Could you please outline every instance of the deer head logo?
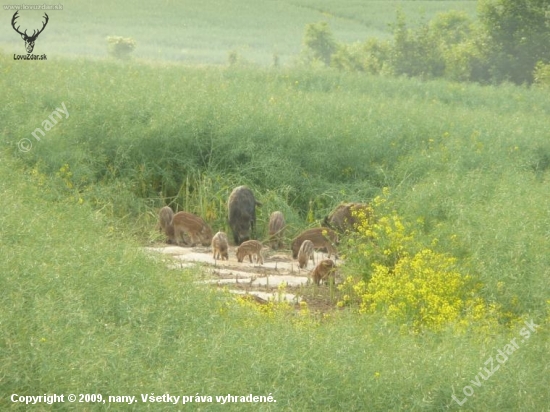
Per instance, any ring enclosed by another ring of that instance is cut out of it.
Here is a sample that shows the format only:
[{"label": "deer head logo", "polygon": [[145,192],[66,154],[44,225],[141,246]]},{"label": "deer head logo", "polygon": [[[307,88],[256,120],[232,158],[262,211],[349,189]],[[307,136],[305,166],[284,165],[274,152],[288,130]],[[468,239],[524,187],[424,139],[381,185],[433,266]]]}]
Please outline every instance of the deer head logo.
[{"label": "deer head logo", "polygon": [[33,52],[35,42],[40,33],[43,31],[47,24],[49,19],[48,15],[45,13],[44,18],[45,16],[45,21],[42,28],[39,31],[33,30],[33,34],[30,36],[27,35],[27,29],[24,33],[18,30],[20,26],[15,27],[16,20],[19,16],[18,15],[18,10],[17,12],[13,15],[12,22],[12,26],[17,33],[21,35],[22,39],[25,41],[25,45],[26,49],[29,54]]}]

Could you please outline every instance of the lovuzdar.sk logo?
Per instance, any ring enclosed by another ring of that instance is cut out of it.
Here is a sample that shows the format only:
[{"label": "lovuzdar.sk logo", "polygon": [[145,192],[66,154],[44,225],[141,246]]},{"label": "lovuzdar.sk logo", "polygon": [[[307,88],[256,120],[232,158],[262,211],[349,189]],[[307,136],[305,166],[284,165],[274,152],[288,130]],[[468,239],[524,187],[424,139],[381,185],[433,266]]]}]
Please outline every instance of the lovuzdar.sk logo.
[{"label": "lovuzdar.sk logo", "polygon": [[18,11],[16,11],[12,18],[11,24],[14,30],[19,34],[20,34],[25,43],[25,47],[28,55],[14,55],[14,60],[45,60],[47,59],[45,54],[41,55],[36,55],[32,54],[33,50],[34,50],[35,42],[38,37],[43,31],[48,23],[49,17],[47,13],[44,13],[45,20],[41,29],[37,30],[33,30],[33,34],[29,36],[27,33],[27,29],[23,32],[19,31],[20,27],[19,24],[16,28],[16,19],[19,18]]}]

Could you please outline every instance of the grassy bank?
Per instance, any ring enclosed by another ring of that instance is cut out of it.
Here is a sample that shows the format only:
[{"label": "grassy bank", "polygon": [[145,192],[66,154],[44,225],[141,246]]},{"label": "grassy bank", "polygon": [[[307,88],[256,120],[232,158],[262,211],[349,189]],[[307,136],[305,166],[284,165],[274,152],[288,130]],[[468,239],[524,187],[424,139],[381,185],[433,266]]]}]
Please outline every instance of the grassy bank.
[{"label": "grassy bank", "polygon": [[[427,243],[437,237],[443,250],[464,259],[485,284],[485,295],[515,303],[513,312],[544,311],[548,294],[546,245],[550,219],[546,205],[550,149],[547,129],[550,107],[544,92],[509,86],[499,88],[363,76],[326,71],[199,68],[78,61],[49,62],[47,66],[16,65],[4,55],[7,73],[0,86],[10,104],[2,107],[4,144],[31,169],[58,178],[57,193],[91,205],[139,236],[154,239],[155,209],[165,204],[202,215],[217,230],[226,228],[226,199],[234,186],[248,183],[266,207],[258,208],[260,233],[263,238],[269,213],[280,208],[288,216],[290,237],[311,222],[323,218],[338,201],[368,201],[388,186],[399,211],[408,221],[423,220],[421,234]],[[38,141],[31,135],[63,103],[69,115],[55,116],[57,123]],[[27,153],[17,149],[23,138],[33,145]]]},{"label": "grassy bank", "polygon": [[[547,405],[549,394],[542,360],[549,349],[546,325],[519,344],[521,324],[488,337],[474,331],[460,335],[449,333],[411,335],[377,317],[361,318],[344,311],[321,319],[279,310],[269,316],[239,305],[226,296],[197,287],[191,281],[197,273],[165,270],[164,264],[145,256],[131,240],[112,233],[99,215],[85,205],[44,200],[44,190],[37,178],[24,173],[20,164],[6,159],[0,165],[2,173],[2,248],[3,266],[0,321],[3,373],[0,383],[1,402],[3,409],[24,409],[8,400],[11,394],[28,395],[59,393],[98,393],[104,396],[133,395],[139,399],[133,408],[167,410],[174,406],[141,403],[141,394],[201,395],[213,397],[213,401],[185,406],[193,410],[360,410],[459,410],[451,395],[466,399],[464,410],[541,410]],[[492,377],[475,388],[476,397],[466,398],[461,389],[475,379],[480,367],[515,337],[520,347]],[[273,395],[277,403],[215,405],[215,395]],[[78,404],[79,409],[103,410],[106,405]],[[69,403],[55,405],[61,410],[70,410]],[[36,410],[50,409],[45,405],[37,405]]]},{"label": "grassy bank", "polygon": [[[46,393],[100,393],[104,396],[170,393],[174,395],[273,395],[278,403],[257,405],[224,405],[223,410],[426,410],[458,409],[465,384],[475,391],[461,410],[544,410],[550,398],[544,358],[548,352],[548,238],[550,219],[547,205],[550,150],[547,128],[550,110],[546,93],[507,85],[499,88],[363,76],[325,71],[213,68],[82,61],[50,61],[43,65],[18,64],[2,54],[0,88],[7,103],[0,107],[2,150],[0,254],[3,258],[1,283],[2,367],[0,387],[2,407],[19,408],[8,400],[12,393],[31,395]],[[369,201],[388,187],[390,202],[405,222],[416,222],[416,240],[429,246],[436,238],[439,250],[454,256],[480,283],[481,296],[512,313],[514,321],[487,332],[481,325],[470,325],[461,334],[448,330],[416,334],[377,315],[359,315],[345,309],[325,317],[278,310],[264,314],[192,283],[198,273],[167,270],[164,263],[146,257],[138,248],[153,239],[156,208],[166,203],[201,214],[216,228],[225,228],[225,203],[230,190],[238,184],[249,184],[264,204],[259,210],[259,227],[264,227],[270,211],[280,209],[289,217],[291,235],[326,214],[338,201]],[[518,345],[497,372],[479,385],[471,383],[490,356],[494,357],[515,337]],[[38,141],[32,134],[64,103],[68,115],[53,116],[56,122]],[[530,319],[542,327],[527,338],[520,333]],[[217,409],[213,404],[194,405],[196,410]],[[98,410],[104,406],[83,405]]]},{"label": "grassy bank", "polygon": [[[322,318],[281,310],[265,314],[240,305],[224,294],[210,291],[191,283],[198,273],[167,270],[163,263],[145,256],[125,233],[113,233],[101,216],[86,205],[79,205],[69,200],[46,200],[52,194],[51,179],[28,175],[20,163],[3,156],[0,206],[3,210],[0,251],[3,258],[1,283],[2,375],[0,381],[1,405],[4,410],[21,410],[25,407],[9,400],[12,394],[23,395],[85,393],[107,396],[132,395],[138,399],[133,409],[173,410],[174,406],[141,402],[141,394],[189,396],[212,396],[212,401],[184,406],[193,410],[366,410],[460,410],[452,395],[465,402],[461,410],[544,410],[549,400],[544,358],[549,351],[547,322],[535,321],[542,327],[525,339],[522,322],[486,336],[475,327],[458,335],[450,331],[412,335],[376,316],[361,317],[345,310]],[[489,358],[497,356],[514,337],[519,347],[487,381],[481,379],[479,388],[470,382]],[[215,395],[272,395],[277,403],[217,405]],[[79,403],[80,410],[105,410],[105,404]],[[475,396],[466,398],[461,389],[466,385],[474,386]],[[55,405],[57,410],[73,410],[69,403]],[[51,410],[47,404],[34,405],[34,410]],[[121,407],[111,402],[110,408]]]}]

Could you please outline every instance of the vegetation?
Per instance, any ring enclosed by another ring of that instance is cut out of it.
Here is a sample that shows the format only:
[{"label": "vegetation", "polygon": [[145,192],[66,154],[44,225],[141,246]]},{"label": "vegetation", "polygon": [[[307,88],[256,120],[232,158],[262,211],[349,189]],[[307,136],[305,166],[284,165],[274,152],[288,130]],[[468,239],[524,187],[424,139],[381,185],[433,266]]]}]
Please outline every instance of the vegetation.
[{"label": "vegetation", "polygon": [[545,64],[538,62],[535,68],[534,77],[534,81],[537,87],[546,87],[550,86],[550,64]]},{"label": "vegetation", "polygon": [[486,51],[489,59],[491,72],[494,78],[499,81],[507,80],[519,84],[526,83],[530,84],[533,80],[533,70],[537,63],[542,62],[546,64],[550,63],[550,5],[547,1],[527,0],[514,1],[510,0],[485,0],[480,3],[480,20],[490,39],[490,49]]},{"label": "vegetation", "polygon": [[[73,0],[70,6],[66,6],[62,11],[50,13],[50,27],[63,27],[63,36],[46,30],[41,34],[36,53],[47,53],[50,60],[53,55],[103,58],[109,54],[104,42],[107,36],[132,37],[138,45],[133,53],[134,58],[158,61],[169,61],[190,64],[226,64],[228,51],[235,50],[246,60],[266,67],[272,64],[273,53],[278,55],[282,64],[290,64],[300,52],[304,28],[307,24],[320,21],[327,21],[335,32],[337,41],[344,43],[362,41],[368,37],[391,37],[390,25],[395,19],[396,8],[401,8],[414,25],[423,15],[427,20],[437,13],[451,9],[464,11],[474,18],[476,14],[476,1],[402,1],[370,0],[366,1],[344,0],[336,2],[328,0],[283,0],[275,2],[268,0],[240,0],[230,3],[215,1],[187,0],[183,3],[166,1],[160,4],[138,0],[131,5],[104,0],[93,1]],[[9,48],[20,46],[21,38],[10,29],[0,40],[0,47]],[[5,10],[7,21],[11,18]]]},{"label": "vegetation", "polygon": [[474,21],[464,12],[454,10],[438,14],[433,19],[414,28],[409,28],[402,10],[397,13],[397,20],[393,27],[393,41],[373,37],[360,44],[337,44],[330,29],[324,22],[321,30],[311,31],[311,25],[306,28],[304,44],[311,50],[311,56],[327,65],[346,70],[427,78],[443,77],[456,81],[473,81],[483,83],[500,83],[508,81],[518,84],[532,84],[536,75],[535,70],[542,64],[550,64],[550,33],[548,4],[534,0],[486,0],[479,3],[479,21]]},{"label": "vegetation", "polygon": [[[139,398],[133,409],[173,410],[174,405],[142,403],[141,394],[159,394],[212,396],[213,401],[185,407],[216,410],[215,395],[272,395],[277,403],[251,404],[234,403],[221,406],[224,410],[363,410],[367,398],[370,410],[460,409],[453,397],[464,403],[464,410],[538,410],[548,404],[544,356],[549,352],[548,320],[534,318],[539,327],[487,381],[481,379],[479,388],[471,383],[489,358],[495,358],[511,339],[522,339],[520,322],[508,328],[501,327],[486,335],[468,327],[460,335],[448,328],[435,333],[412,334],[376,313],[358,318],[353,312],[343,311],[318,317],[304,308],[297,313],[276,305],[263,310],[194,284],[198,272],[165,269],[165,262],[145,256],[127,232],[112,227],[102,214],[69,198],[57,197],[56,178],[25,172],[23,165],[2,152],[1,243],[3,267],[0,320],[4,332],[0,342],[2,361],[0,388],[3,409],[24,410],[23,405],[10,402],[11,394],[78,393],[100,394],[106,398],[123,394]],[[104,404],[78,403],[78,409],[105,410]],[[476,397],[465,397],[462,388],[467,385],[474,386]],[[54,405],[60,410],[72,410],[68,403]],[[50,405],[38,404],[33,409],[50,410]]]},{"label": "vegetation", "polygon": [[[338,288],[346,293],[337,305],[341,307],[358,303],[359,313],[373,313],[382,312],[389,318],[413,330],[421,331],[425,329],[437,330],[452,325],[458,330],[471,324],[484,328],[486,333],[494,328],[498,322],[510,321],[513,314],[503,314],[499,303],[489,303],[481,297],[480,290],[481,284],[466,273],[465,260],[459,261],[447,251],[439,251],[437,238],[432,239],[428,244],[421,228],[412,229],[411,224],[402,220],[395,210],[388,203],[389,191],[384,189],[384,194],[375,198],[369,214],[377,217],[367,217],[365,209],[355,213],[360,222],[349,240],[349,251],[350,261],[345,268],[345,272],[352,274]],[[456,235],[452,235],[451,240],[456,241]],[[360,272],[362,277],[352,276]],[[417,223],[422,223],[422,219],[418,219]]]},{"label": "vegetation", "polygon": [[[538,87],[490,86],[427,79],[434,70],[451,80],[470,80],[473,74],[494,73],[470,36],[480,28],[467,16],[456,11],[411,29],[402,19],[394,27],[401,49],[388,38],[348,46],[324,24],[308,25],[308,48],[323,51],[316,57],[344,70],[325,69],[322,65],[261,68],[246,63],[246,52],[228,47],[231,65],[198,67],[130,59],[48,59],[47,64],[24,64],[0,52],[0,88],[6,103],[1,108],[0,254],[3,258],[0,301],[0,409],[25,409],[9,399],[12,394],[77,393],[137,396],[134,409],[174,410],[172,405],[143,403],[140,395],[212,396],[190,410],[273,410],[545,410],[550,400],[546,358],[550,348],[550,286],[548,282],[550,217],[547,206],[550,172],[548,62],[537,63],[532,79]],[[264,205],[258,209],[258,228],[265,230],[270,211],[282,210],[289,225],[288,237],[319,221],[340,201],[370,202],[373,218],[364,217],[355,234],[343,237],[340,249],[347,263],[341,270],[344,280],[337,290],[338,305],[320,314],[303,303],[299,309],[274,302],[262,306],[198,284],[202,269],[170,270],[163,258],[147,256],[140,248],[157,241],[156,212],[164,204],[201,215],[215,230],[226,229],[226,200],[232,188],[247,183]],[[296,0],[291,10],[311,13],[335,20],[348,19],[364,24],[369,14],[348,2]],[[272,395],[277,403],[215,405],[216,395]],[[138,35],[117,29],[117,33],[132,37],[147,50],[148,42]],[[105,404],[85,403],[80,409],[105,410]],[[500,369],[488,375],[490,357]],[[384,76],[409,72],[420,78]],[[58,410],[72,410],[67,403],[55,405]],[[437,6],[438,2],[409,2]],[[112,17],[122,10],[114,4]],[[423,66],[414,58],[424,55]],[[191,1],[189,10],[201,9]],[[50,410],[44,403],[35,410]]]},{"label": "vegetation", "polygon": [[107,39],[109,54],[113,57],[119,59],[129,59],[130,55],[134,50],[136,46],[136,42],[131,38],[125,38],[118,36],[108,36]]}]

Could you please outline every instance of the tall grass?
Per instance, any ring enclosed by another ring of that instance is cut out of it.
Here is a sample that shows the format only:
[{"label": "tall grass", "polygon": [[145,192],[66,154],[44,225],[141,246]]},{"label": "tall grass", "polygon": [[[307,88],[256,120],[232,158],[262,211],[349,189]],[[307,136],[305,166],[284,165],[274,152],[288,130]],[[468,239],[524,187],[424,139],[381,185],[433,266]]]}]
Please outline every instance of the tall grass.
[{"label": "tall grass", "polygon": [[[506,297],[521,312],[543,309],[548,290],[545,281],[549,218],[544,206],[550,153],[546,136],[550,106],[544,92],[509,86],[495,87],[372,77],[326,71],[195,68],[80,61],[18,66],[3,56],[7,73],[0,85],[8,104],[2,107],[4,142],[30,167],[47,174],[60,176],[59,193],[84,200],[111,217],[116,217],[141,236],[153,225],[155,208],[167,204],[203,215],[216,229],[226,229],[226,198],[234,186],[248,183],[265,206],[259,209],[259,227],[265,227],[270,211],[282,209],[289,218],[292,235],[306,225],[306,216],[319,220],[339,201],[368,201],[384,187],[389,187],[409,220],[424,218],[426,236],[439,238],[452,253],[469,260],[486,284],[488,295],[497,295],[497,282],[505,282]],[[38,142],[29,134],[64,101],[71,116],[62,119]],[[22,138],[29,138],[34,145],[29,153],[18,152],[16,143]],[[461,241],[449,242],[452,235]]]},{"label": "tall grass", "polygon": [[[303,227],[309,210],[318,219],[340,200],[369,200],[384,187],[391,187],[392,200],[404,219],[424,221],[420,240],[438,238],[442,249],[462,259],[483,283],[485,297],[542,326],[496,374],[477,388],[462,410],[545,410],[549,400],[545,358],[548,351],[548,305],[547,258],[549,218],[546,206],[549,150],[546,140],[550,104],[545,93],[511,86],[497,88],[369,77],[328,71],[226,69],[79,61],[48,61],[48,65],[18,65],[1,54],[0,88],[7,104],[0,107],[2,140],[0,242],[3,275],[0,279],[1,368],[0,387],[2,408],[19,408],[7,400],[12,393],[35,395],[45,393],[100,393],[104,395],[177,394],[188,395],[273,394],[278,403],[261,405],[264,410],[426,410],[460,409],[455,401],[488,359],[520,333],[521,322],[485,335],[474,327],[457,336],[451,330],[415,335],[377,315],[362,316],[345,310],[325,317],[303,316],[283,311],[268,316],[237,304],[229,297],[193,284],[199,272],[167,270],[164,262],[145,257],[140,249],[157,207],[167,202],[196,212],[223,228],[227,195],[236,184],[249,184],[263,203],[259,220],[265,222],[271,210],[282,209],[296,228]],[[30,134],[64,101],[69,112],[38,142]],[[18,152],[17,141],[29,137],[34,147],[27,153]],[[258,410],[258,406],[235,404],[223,409]],[[93,411],[103,406],[84,405]]]},{"label": "tall grass", "polygon": [[[278,402],[270,404],[224,404],[223,410],[365,410],[459,410],[451,395],[463,399],[462,387],[475,377],[483,363],[519,333],[519,328],[493,336],[448,333],[409,335],[376,316],[360,319],[350,312],[336,313],[322,319],[277,310],[271,317],[239,305],[222,293],[212,292],[191,282],[198,274],[165,269],[165,263],[145,256],[124,233],[113,233],[97,212],[69,200],[52,203],[42,197],[51,190],[52,181],[27,174],[19,163],[5,157],[0,166],[2,178],[0,253],[4,256],[0,301],[2,375],[0,379],[1,407],[5,410],[25,409],[9,400],[11,395],[100,393],[104,396],[131,395],[139,398],[133,409],[173,410],[174,405],[141,403],[140,394],[203,395],[272,395]],[[548,330],[546,326],[531,336],[488,381],[484,381],[462,408],[466,410],[543,410],[549,399],[544,357],[548,350]],[[104,410],[104,404],[78,404],[77,409]],[[217,410],[213,403],[185,406],[197,410]],[[56,405],[60,411],[74,408],[66,403]],[[37,410],[50,410],[42,404],[32,407]]]},{"label": "tall grass", "polygon": [[[7,142],[13,145],[22,137],[29,137],[35,145],[24,157],[29,164],[40,162],[42,171],[54,174],[65,164],[69,164],[73,186],[92,191],[90,197],[101,203],[106,184],[115,184],[119,207],[135,215],[146,207],[174,201],[187,208],[190,196],[211,186],[210,202],[220,204],[235,184],[247,183],[259,191],[280,193],[290,205],[304,216],[312,200],[319,218],[341,198],[365,199],[373,196],[383,186],[410,188],[434,171],[451,173],[458,178],[480,168],[490,168],[497,174],[504,170],[517,170],[528,175],[545,173],[546,161],[545,124],[549,107],[544,93],[511,87],[495,88],[457,85],[444,82],[427,83],[329,72],[300,70],[204,69],[95,62],[50,62],[48,66],[15,66],[4,57],[10,74],[1,81],[9,104],[3,110]],[[70,117],[61,121],[38,143],[29,135],[62,102],[66,103]],[[133,196],[148,200],[150,204],[140,206]],[[192,205],[203,213],[211,205]],[[223,215],[219,209],[212,216]]]}]

